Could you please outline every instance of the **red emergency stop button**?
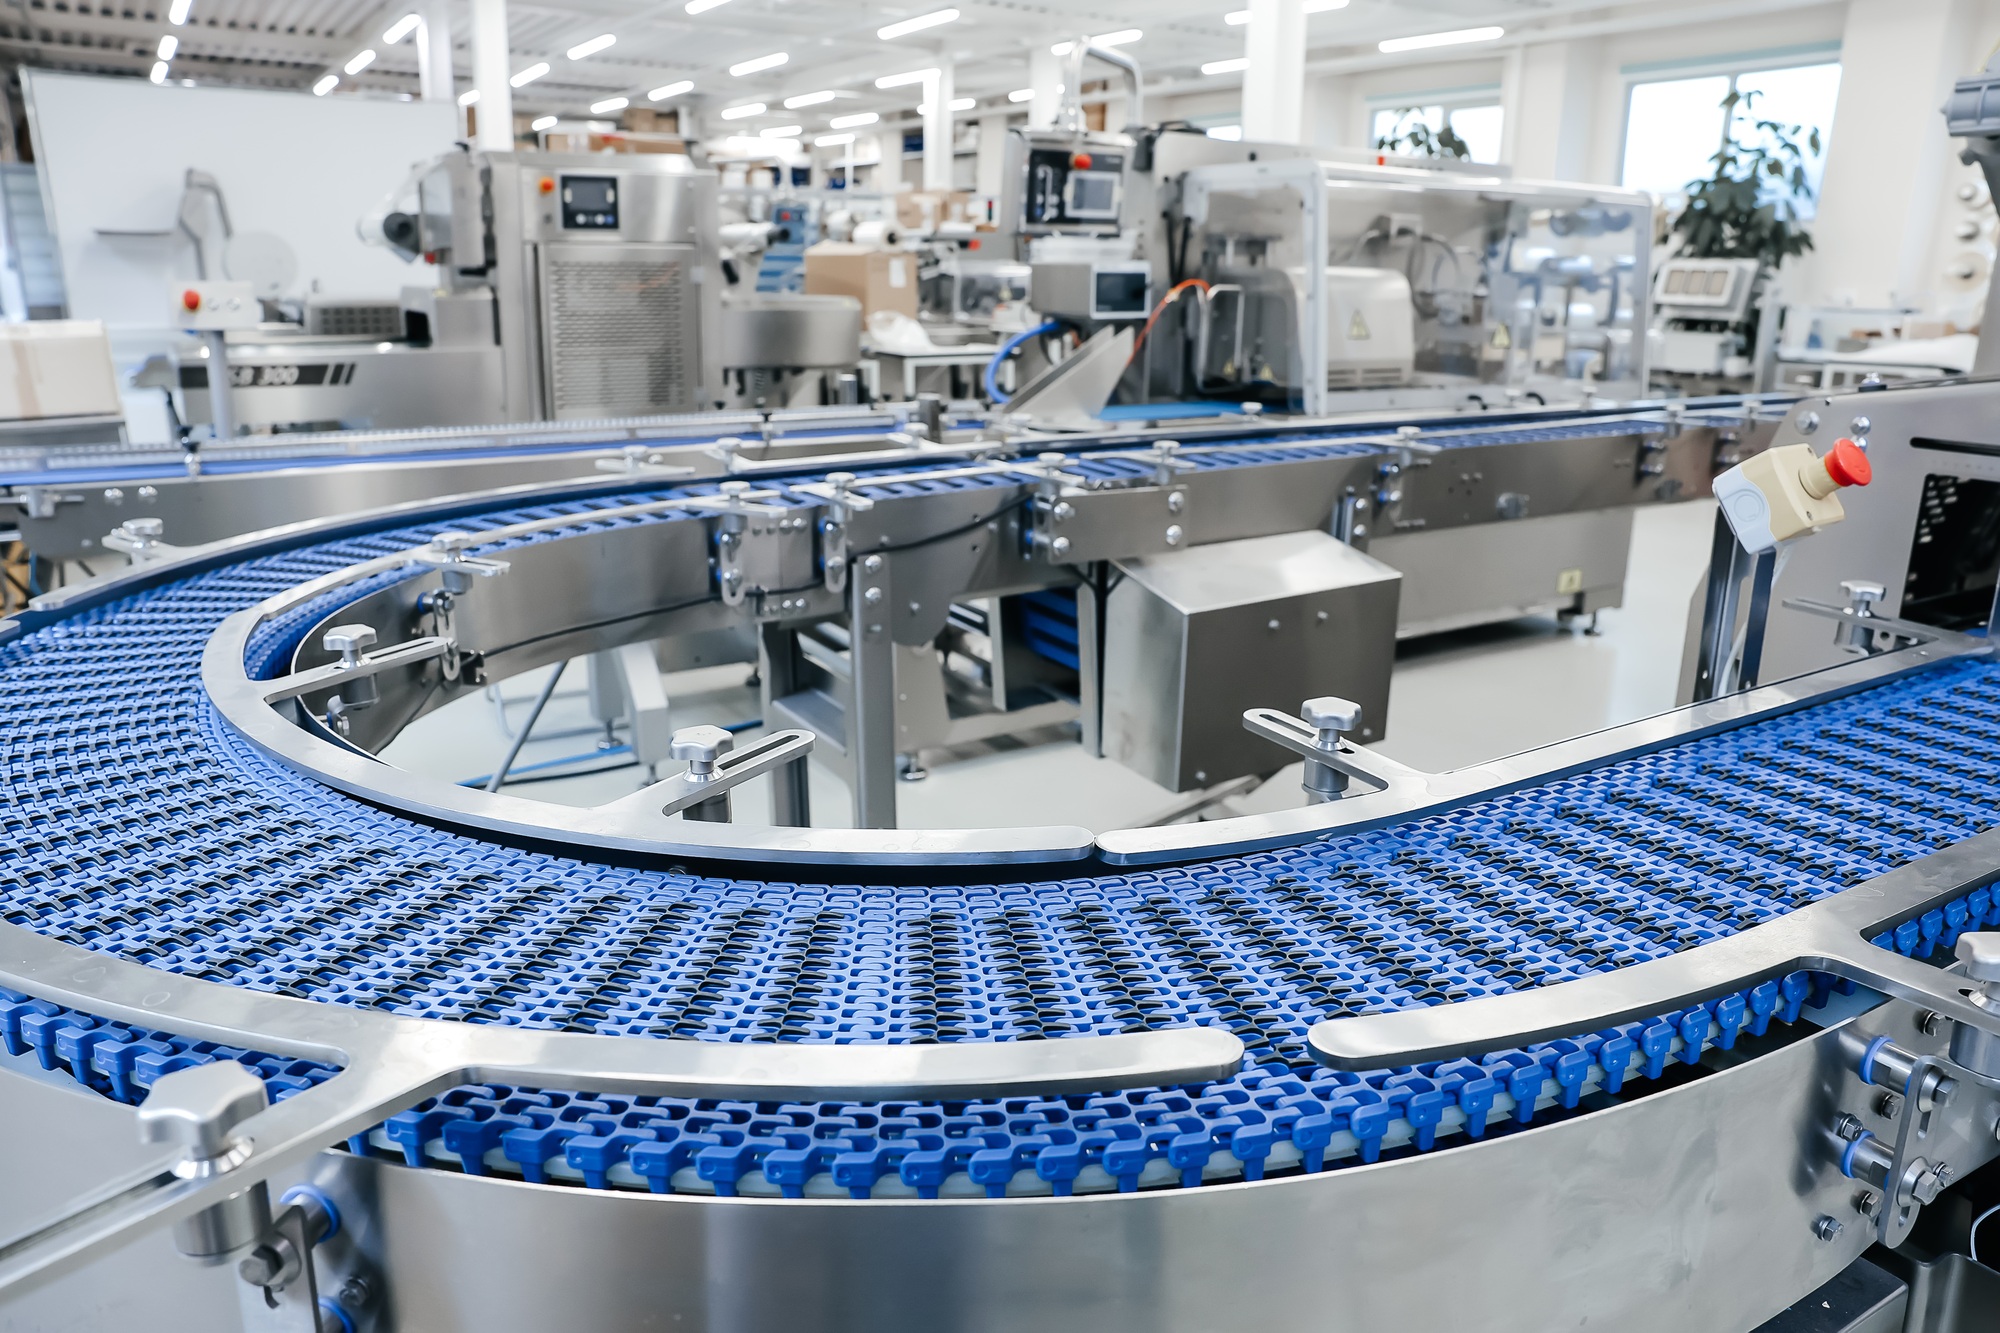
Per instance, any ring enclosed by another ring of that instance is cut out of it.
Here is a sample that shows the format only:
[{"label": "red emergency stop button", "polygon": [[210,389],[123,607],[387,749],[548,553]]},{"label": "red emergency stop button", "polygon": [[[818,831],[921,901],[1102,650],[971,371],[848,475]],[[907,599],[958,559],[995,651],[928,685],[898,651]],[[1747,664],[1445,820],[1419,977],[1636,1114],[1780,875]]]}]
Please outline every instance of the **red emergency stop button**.
[{"label": "red emergency stop button", "polygon": [[199,292],[193,289],[184,289],[181,298],[181,303],[186,311],[192,312],[199,311],[201,304],[201,298]]},{"label": "red emergency stop button", "polygon": [[545,176],[539,179],[538,187],[541,193],[545,195],[554,193],[556,186],[556,181],[551,177]]},{"label": "red emergency stop button", "polygon": [[1093,157],[1087,152],[1078,151],[1071,155],[1070,163],[1073,168],[1079,170],[1089,170],[1093,164]]},{"label": "red emergency stop button", "polygon": [[1844,437],[1836,441],[1833,448],[1823,459],[1829,477],[1840,487],[1865,486],[1872,481],[1872,468],[1867,453],[1851,439]]}]

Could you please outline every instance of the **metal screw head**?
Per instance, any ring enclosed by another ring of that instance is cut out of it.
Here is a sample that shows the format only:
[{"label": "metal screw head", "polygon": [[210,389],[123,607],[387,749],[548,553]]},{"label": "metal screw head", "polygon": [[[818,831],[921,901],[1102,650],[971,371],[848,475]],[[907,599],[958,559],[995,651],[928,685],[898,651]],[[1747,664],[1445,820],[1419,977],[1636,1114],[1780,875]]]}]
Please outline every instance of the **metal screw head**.
[{"label": "metal screw head", "polygon": [[1902,1109],[1903,1100],[1900,1094],[1890,1091],[1884,1091],[1878,1099],[1877,1104],[1877,1112],[1882,1118],[1892,1120],[1896,1118]]},{"label": "metal screw head", "polygon": [[1837,1137],[1844,1141],[1852,1141],[1858,1139],[1865,1130],[1860,1120],[1852,1114],[1844,1113],[1837,1118],[1834,1127]]},{"label": "metal screw head", "polygon": [[1820,424],[1820,418],[1817,412],[1810,410],[1806,410],[1799,413],[1795,420],[1796,427],[1801,434],[1810,435],[1816,432]]},{"label": "metal screw head", "polygon": [[1306,700],[1302,705],[1300,716],[1320,731],[1350,732],[1361,724],[1362,710],[1358,703],[1336,696],[1323,696]]},{"label": "metal screw head", "polygon": [[868,555],[861,564],[865,572],[871,574],[878,573],[884,564],[881,555]]},{"label": "metal screw head", "polygon": [[2000,932],[1970,932],[1959,936],[1954,948],[1955,956],[1965,964],[1965,975],[1970,979],[1982,982],[2000,981]]},{"label": "metal screw head", "polygon": [[1070,539],[1066,537],[1057,537],[1051,544],[1051,552],[1058,559],[1066,557],[1071,547]]},{"label": "metal screw head", "polygon": [[190,1160],[207,1161],[220,1157],[228,1149],[233,1128],[265,1109],[270,1102],[262,1078],[234,1061],[218,1061],[169,1073],[156,1080],[137,1114],[140,1140],[147,1143],[177,1143],[184,1147]]},{"label": "metal screw head", "polygon": [[328,628],[323,637],[323,646],[329,651],[339,653],[344,660],[352,660],[378,641],[376,631],[370,626],[363,624],[344,624]]},{"label": "metal screw head", "polygon": [[1915,1015],[1914,1025],[1921,1034],[1928,1036],[1936,1036],[1940,1029],[1942,1024],[1942,1017],[1934,1011],[1926,1010]]},{"label": "metal screw head", "polygon": [[1168,527],[1164,535],[1166,543],[1169,547],[1176,547],[1180,545],[1184,537],[1184,531],[1180,525],[1175,524]]},{"label": "metal screw head", "polygon": [[239,1263],[238,1272],[242,1280],[252,1286],[268,1287],[278,1278],[285,1268],[284,1256],[272,1245],[259,1245]]},{"label": "metal screw head", "polygon": [[1064,522],[1075,516],[1075,510],[1073,505],[1065,500],[1056,504],[1052,511],[1052,516],[1056,522]]},{"label": "metal screw head", "polygon": [[119,527],[129,537],[144,540],[156,540],[163,534],[164,528],[163,520],[157,517],[142,517],[124,520]]},{"label": "metal screw head", "polygon": [[1853,435],[1858,436],[1866,435],[1870,430],[1872,426],[1871,418],[1865,415],[1857,415],[1851,422],[1850,430]]},{"label": "metal screw head", "polygon": [[1822,1241],[1833,1241],[1843,1229],[1843,1223],[1829,1215],[1820,1215],[1812,1224],[1813,1234]]},{"label": "metal screw head", "polygon": [[1871,1218],[1875,1216],[1882,1197],[1874,1190],[1865,1188],[1855,1194],[1853,1205],[1856,1213],[1864,1217]]},{"label": "metal screw head", "polygon": [[879,604],[884,598],[883,590],[879,587],[868,587],[863,594],[864,601],[871,605]]},{"label": "metal screw head", "polygon": [[672,734],[669,751],[671,758],[688,762],[692,771],[707,772],[720,757],[733,749],[734,735],[722,728],[710,724],[679,729]]}]

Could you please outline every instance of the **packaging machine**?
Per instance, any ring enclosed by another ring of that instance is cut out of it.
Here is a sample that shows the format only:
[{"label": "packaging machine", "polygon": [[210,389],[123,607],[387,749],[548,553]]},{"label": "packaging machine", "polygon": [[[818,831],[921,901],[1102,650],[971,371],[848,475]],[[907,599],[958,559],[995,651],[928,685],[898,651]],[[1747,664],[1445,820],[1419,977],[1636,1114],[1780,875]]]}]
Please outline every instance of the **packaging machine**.
[{"label": "packaging machine", "polygon": [[[1345,781],[1302,809],[1194,825],[1114,831],[759,828],[716,820],[733,784],[794,768],[814,736],[796,728],[733,752],[711,735],[676,736],[688,769],[615,804],[575,811],[415,778],[371,757],[383,736],[451,692],[711,616],[844,622],[857,663],[905,639],[971,540],[1046,584],[1120,532],[1161,552],[1242,539],[1218,476],[1398,456],[1383,442],[1264,439],[1188,451],[1114,449],[884,467],[782,465],[728,482],[641,472],[333,518],[145,558],[117,578],[56,593],[0,631],[0,726],[11,848],[0,942],[0,1092],[20,1142],[76,1145],[23,1175],[60,1182],[42,1218],[0,1247],[0,1310],[29,1327],[518,1328],[1049,1328],[1754,1328],[1883,1246],[1907,1310],[1948,1285],[1934,1252],[1960,1248],[2000,1117],[1997,780],[1989,760],[2000,695],[1985,637],[1885,616],[1855,653],[1853,616],[1804,615],[1835,665],[1468,771],[1418,774],[1353,743],[1356,718],[1274,697],[1245,724],[1308,747]],[[1981,383],[1824,402],[1821,422],[1866,411],[1876,431],[1979,445],[1994,389]],[[1798,545],[1787,569],[1821,591],[1851,574],[1838,527]],[[1851,500],[1852,523],[1896,505],[1904,533],[1932,519],[1877,452],[1878,490]],[[891,714],[877,675],[850,725],[880,729]],[[1094,466],[1138,481],[1093,489],[1068,479]],[[164,1268],[172,1245],[211,1267]],[[1812,441],[1793,413],[1776,443]]]}]

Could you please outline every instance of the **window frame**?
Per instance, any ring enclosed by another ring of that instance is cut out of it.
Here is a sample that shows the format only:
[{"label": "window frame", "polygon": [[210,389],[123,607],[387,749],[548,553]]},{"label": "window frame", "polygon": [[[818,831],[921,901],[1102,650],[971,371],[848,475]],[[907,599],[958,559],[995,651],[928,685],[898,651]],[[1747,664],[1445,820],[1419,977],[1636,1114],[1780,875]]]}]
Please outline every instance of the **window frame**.
[{"label": "window frame", "polygon": [[[1616,156],[1619,188],[1638,188],[1624,185],[1625,164],[1632,124],[1633,89],[1642,84],[1675,82],[1721,76],[1728,78],[1728,91],[1735,91],[1741,76],[1826,65],[1841,67],[1845,79],[1841,42],[1835,41],[1739,53],[1730,55],[1634,64],[1621,67],[1621,123]],[[1729,133],[1730,120],[1723,118],[1715,148],[1719,152]],[[1831,124],[1821,127],[1823,156],[1830,139]]]},{"label": "window frame", "polygon": [[1410,107],[1438,106],[1447,126],[1454,112],[1472,108],[1499,107],[1503,117],[1503,137],[1506,110],[1502,84],[1490,83],[1387,94],[1370,94],[1363,99],[1366,116],[1361,147],[1374,152],[1377,136],[1375,122],[1379,113]]}]

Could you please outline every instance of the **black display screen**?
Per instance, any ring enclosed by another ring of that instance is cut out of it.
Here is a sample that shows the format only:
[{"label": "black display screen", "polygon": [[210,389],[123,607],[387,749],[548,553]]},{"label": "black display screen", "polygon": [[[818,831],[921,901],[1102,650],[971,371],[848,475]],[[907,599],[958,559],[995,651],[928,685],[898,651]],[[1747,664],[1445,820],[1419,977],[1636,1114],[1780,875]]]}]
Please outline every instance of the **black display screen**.
[{"label": "black display screen", "polygon": [[615,229],[619,226],[618,209],[618,178],[601,176],[564,176],[559,179],[564,229]]},{"label": "black display screen", "polygon": [[1094,314],[1101,316],[1130,315],[1144,315],[1147,310],[1147,296],[1148,274],[1140,271],[1107,271],[1095,274]]}]

